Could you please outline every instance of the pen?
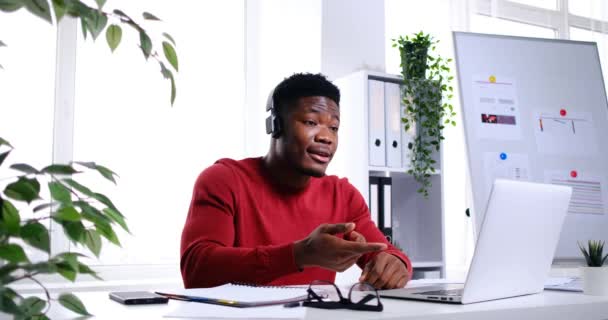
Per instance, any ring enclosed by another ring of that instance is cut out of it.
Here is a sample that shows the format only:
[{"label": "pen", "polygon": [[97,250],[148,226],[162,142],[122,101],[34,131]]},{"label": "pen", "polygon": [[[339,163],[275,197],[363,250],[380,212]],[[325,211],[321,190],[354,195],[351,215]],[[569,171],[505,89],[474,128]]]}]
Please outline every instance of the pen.
[{"label": "pen", "polygon": [[238,306],[238,302],[233,300],[215,299],[196,296],[183,295],[167,293],[159,292],[154,292],[157,294],[166,297],[170,299],[185,301],[195,302],[208,303],[222,305],[229,305]]}]

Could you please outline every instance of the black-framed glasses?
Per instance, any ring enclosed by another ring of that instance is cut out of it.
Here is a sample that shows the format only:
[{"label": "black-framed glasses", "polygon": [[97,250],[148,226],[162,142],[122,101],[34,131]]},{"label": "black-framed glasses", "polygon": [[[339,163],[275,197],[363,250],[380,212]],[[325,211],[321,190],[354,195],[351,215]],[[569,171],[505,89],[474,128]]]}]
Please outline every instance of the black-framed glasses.
[{"label": "black-framed glasses", "polygon": [[345,298],[338,287],[332,282],[321,280],[316,280],[312,282],[307,290],[308,296],[307,300],[303,302],[303,306],[326,309],[346,309],[366,311],[383,311],[383,306],[378,293],[374,287],[367,283],[357,283],[352,286],[348,293],[348,298]]}]

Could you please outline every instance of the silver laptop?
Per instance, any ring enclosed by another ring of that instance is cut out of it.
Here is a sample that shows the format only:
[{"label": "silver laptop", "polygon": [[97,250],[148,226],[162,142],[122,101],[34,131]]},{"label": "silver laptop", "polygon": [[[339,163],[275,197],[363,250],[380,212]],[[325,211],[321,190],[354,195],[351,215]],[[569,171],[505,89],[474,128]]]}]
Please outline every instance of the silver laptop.
[{"label": "silver laptop", "polygon": [[420,300],[464,304],[524,295],[537,293],[543,290],[545,280],[550,270],[562,226],[566,216],[572,191],[570,187],[547,184],[505,180],[495,180],[491,191],[469,271],[464,284],[452,284],[385,290],[379,291],[381,297]]}]

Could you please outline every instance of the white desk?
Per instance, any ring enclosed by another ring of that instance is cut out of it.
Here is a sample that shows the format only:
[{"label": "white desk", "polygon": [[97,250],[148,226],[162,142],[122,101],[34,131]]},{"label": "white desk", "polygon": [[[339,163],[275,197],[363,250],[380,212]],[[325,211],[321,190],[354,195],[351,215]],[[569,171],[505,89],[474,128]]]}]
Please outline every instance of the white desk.
[{"label": "white desk", "polygon": [[[548,291],[539,294],[467,305],[455,305],[436,303],[386,299],[382,300],[385,307],[383,312],[362,312],[346,310],[323,310],[311,308],[306,308],[305,319],[426,319],[430,320],[447,319],[453,320],[466,319],[507,319],[511,320],[542,319],[589,319],[608,320],[608,297],[595,297],[576,293]],[[83,301],[89,311],[95,315],[95,319],[168,319],[162,317],[183,301],[172,301],[167,305],[157,305],[125,306],[110,300],[107,292],[82,292],[77,294]],[[77,315],[63,308],[54,302],[49,313],[50,319],[78,319]]]}]

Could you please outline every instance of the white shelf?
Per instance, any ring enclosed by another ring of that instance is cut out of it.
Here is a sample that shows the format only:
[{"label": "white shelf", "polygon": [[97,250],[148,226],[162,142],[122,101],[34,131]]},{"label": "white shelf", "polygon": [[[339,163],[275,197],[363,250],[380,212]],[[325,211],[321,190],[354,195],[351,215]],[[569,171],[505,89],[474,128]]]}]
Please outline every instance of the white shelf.
[{"label": "white shelf", "polygon": [[[399,172],[406,173],[409,168],[403,168],[385,167],[381,167],[369,166],[369,171],[376,172]],[[436,168],[435,172],[430,172],[431,175],[437,175],[441,174],[441,170]]]},{"label": "white shelf", "polygon": [[443,263],[440,261],[412,261],[412,264],[413,268],[420,268],[439,267],[443,267]]}]

